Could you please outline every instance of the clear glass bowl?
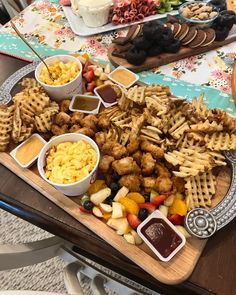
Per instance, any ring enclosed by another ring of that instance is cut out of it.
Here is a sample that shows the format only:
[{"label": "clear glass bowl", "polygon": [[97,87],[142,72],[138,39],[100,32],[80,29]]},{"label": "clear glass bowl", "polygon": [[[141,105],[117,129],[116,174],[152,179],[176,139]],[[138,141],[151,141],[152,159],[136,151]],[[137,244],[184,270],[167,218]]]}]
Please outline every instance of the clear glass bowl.
[{"label": "clear glass bowl", "polygon": [[[219,16],[219,12],[217,8],[213,5],[207,2],[203,1],[188,1],[181,5],[178,10],[179,14],[180,17],[183,21],[196,26],[197,27],[202,28],[206,27],[210,27],[214,20]],[[218,13],[217,14],[215,17],[205,20],[198,20],[189,18],[182,15],[183,9],[193,4],[202,4],[205,6],[210,6],[214,9],[212,10]]]}]

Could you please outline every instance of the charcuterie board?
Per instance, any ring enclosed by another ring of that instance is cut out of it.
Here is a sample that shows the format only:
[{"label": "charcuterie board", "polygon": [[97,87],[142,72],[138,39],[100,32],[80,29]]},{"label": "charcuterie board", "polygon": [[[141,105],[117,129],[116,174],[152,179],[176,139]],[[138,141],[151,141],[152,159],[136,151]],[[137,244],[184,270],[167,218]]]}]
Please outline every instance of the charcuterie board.
[{"label": "charcuterie board", "polygon": [[112,53],[116,46],[114,43],[111,43],[108,49],[108,57],[111,62],[114,66],[123,66],[134,72],[140,72],[145,70],[149,70],[155,67],[158,67],[164,65],[192,56],[208,52],[215,49],[233,42],[236,41],[236,30],[235,25],[229,35],[224,41],[216,41],[207,46],[195,48],[183,47],[176,53],[163,53],[153,57],[148,57],[142,65],[136,66],[129,63],[126,59],[112,55]]},{"label": "charcuterie board", "polygon": [[[39,192],[45,197],[54,203],[107,242],[116,249],[151,275],[156,279],[166,284],[177,284],[187,279],[191,274],[202,252],[207,241],[206,239],[189,238],[184,248],[173,258],[168,262],[160,262],[155,255],[143,244],[139,246],[128,244],[122,236],[117,235],[115,231],[110,228],[103,222],[91,214],[81,212],[79,202],[80,196],[71,198],[64,195],[49,184],[38,175],[37,166],[27,169],[21,168],[7,151],[0,154],[0,163],[10,170]],[[214,207],[219,203],[223,205],[218,210],[212,209],[212,213],[222,213],[229,203],[233,203],[234,206],[234,198],[232,198],[235,188],[235,170],[234,168],[236,160],[234,154],[228,154],[228,160],[231,165],[223,167],[217,175],[216,193],[212,203]],[[4,93],[9,94],[15,90],[20,79],[29,74],[34,70],[34,66],[31,65],[20,71],[15,73],[12,79],[11,83],[7,83]],[[220,217],[218,220],[220,222],[219,228],[227,224],[234,217],[234,208],[232,208],[233,212],[227,215],[227,219],[221,222]],[[8,101],[8,96],[6,96],[4,101]],[[228,204],[224,203],[224,199]]]}]

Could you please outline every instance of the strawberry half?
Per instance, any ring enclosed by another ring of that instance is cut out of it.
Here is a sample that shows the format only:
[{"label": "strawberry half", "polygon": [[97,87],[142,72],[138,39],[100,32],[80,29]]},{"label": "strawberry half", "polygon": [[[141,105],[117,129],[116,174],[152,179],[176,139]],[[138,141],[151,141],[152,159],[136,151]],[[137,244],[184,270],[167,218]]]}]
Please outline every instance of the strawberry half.
[{"label": "strawberry half", "polygon": [[91,82],[93,81],[94,77],[94,72],[91,68],[91,70],[89,70],[83,74],[84,79],[85,77],[86,82],[90,83]]},{"label": "strawberry half", "polygon": [[87,90],[87,92],[93,92],[94,88],[97,87],[96,83],[97,82],[93,81],[89,83],[88,83],[86,88]]},{"label": "strawberry half", "polygon": [[136,229],[141,222],[139,218],[134,214],[129,213],[127,216],[127,219],[130,226],[134,229]]},{"label": "strawberry half", "polygon": [[138,204],[139,206],[139,208],[143,208],[147,209],[150,214],[154,212],[156,209],[156,207],[153,203],[149,202],[145,202],[147,203]]},{"label": "strawberry half", "polygon": [[165,195],[155,195],[157,196],[153,197],[151,203],[152,203],[156,206],[158,206],[164,202],[167,198],[169,196]]},{"label": "strawberry half", "polygon": [[178,214],[172,214],[168,219],[175,225],[183,225],[184,223],[184,216],[182,216]]},{"label": "strawberry half", "polygon": [[87,72],[88,68],[91,64],[91,62],[87,61],[86,61],[83,67],[83,73]]}]

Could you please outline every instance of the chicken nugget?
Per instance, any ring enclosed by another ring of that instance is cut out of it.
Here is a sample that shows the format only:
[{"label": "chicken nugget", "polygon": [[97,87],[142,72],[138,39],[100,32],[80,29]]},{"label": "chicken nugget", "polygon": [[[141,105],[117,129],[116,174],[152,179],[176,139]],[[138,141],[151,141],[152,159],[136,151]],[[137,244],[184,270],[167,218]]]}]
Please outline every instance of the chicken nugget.
[{"label": "chicken nugget", "polygon": [[155,184],[155,189],[160,193],[166,193],[171,191],[173,186],[173,183],[169,177],[162,176],[158,176],[160,177],[157,177]]},{"label": "chicken nugget", "polygon": [[59,126],[55,124],[52,124],[51,129],[51,133],[52,131],[53,135],[57,135],[56,136],[64,134],[68,132],[68,126],[66,124],[62,126]]},{"label": "chicken nugget", "polygon": [[102,157],[99,164],[99,168],[102,173],[107,173],[111,167],[112,162],[114,161],[114,157],[107,155],[106,155],[102,156]]},{"label": "chicken nugget", "polygon": [[128,188],[131,192],[140,192],[141,189],[140,188],[142,182],[142,178],[141,175],[133,174],[127,174],[129,175],[125,175],[120,178],[119,182],[118,182],[120,186],[124,186]]},{"label": "chicken nugget", "polygon": [[112,156],[116,159],[120,159],[128,154],[127,151],[127,149],[122,145],[118,143],[114,143],[112,150]]},{"label": "chicken nugget", "polygon": [[184,193],[185,191],[185,180],[183,178],[175,176],[174,175],[171,179],[173,183],[173,187],[175,188],[177,192]]},{"label": "chicken nugget", "polygon": [[97,144],[99,147],[100,148],[102,148],[102,146],[105,142],[106,141],[106,137],[104,132],[97,132],[95,135],[95,140]]},{"label": "chicken nugget", "polygon": [[141,162],[143,153],[139,150],[135,152],[132,156],[134,160],[135,160],[138,165],[141,165]]},{"label": "chicken nugget", "polygon": [[165,167],[165,165],[159,162],[160,163],[156,163],[155,168],[155,172],[156,172],[158,176],[169,177],[169,178],[171,177],[171,173],[169,171],[167,167]]},{"label": "chicken nugget", "polygon": [[[102,145],[101,150],[104,154],[109,155],[113,156],[112,155],[112,151],[115,144],[116,143],[111,140],[106,141],[106,136],[104,140],[105,143]],[[98,139],[102,139],[102,133],[100,133],[100,138]],[[105,134],[104,135],[105,137]]]},{"label": "chicken nugget", "polygon": [[151,153],[145,153],[147,154],[143,154],[141,162],[141,166],[142,172],[144,175],[151,175],[153,173],[155,166],[156,162],[153,158]]},{"label": "chicken nugget", "polygon": [[138,152],[140,141],[138,139],[134,139],[132,140],[131,140],[127,146],[127,150],[129,154],[132,154],[136,152],[137,150]]},{"label": "chicken nugget", "polygon": [[150,141],[144,140],[146,141],[142,141],[141,146],[141,148],[143,151],[150,152],[155,159],[159,159],[164,157],[164,150],[159,147],[158,146],[154,144],[149,142]]},{"label": "chicken nugget", "polygon": [[98,122],[98,126],[103,129],[108,129],[110,126],[110,121],[109,117],[105,114],[104,114],[100,116],[99,117]]},{"label": "chicken nugget", "polygon": [[93,137],[95,133],[92,129],[86,127],[82,127],[84,128],[81,128],[76,131],[76,133],[80,133],[86,135],[90,137]]},{"label": "chicken nugget", "polygon": [[71,120],[71,117],[67,114],[64,112],[60,112],[56,115],[55,120],[55,124],[59,125],[60,126],[64,125],[65,124],[69,124]]},{"label": "chicken nugget", "polygon": [[69,130],[70,133],[74,133],[78,131],[81,127],[80,125],[76,124],[75,124],[71,126]]},{"label": "chicken nugget", "polygon": [[129,173],[135,174],[139,174],[141,173],[141,169],[140,168],[137,164],[133,159],[132,157],[126,157],[119,160],[115,160],[112,164],[112,168],[120,175],[131,174]]},{"label": "chicken nugget", "polygon": [[80,123],[83,118],[84,118],[85,114],[80,112],[74,112],[71,116],[71,123],[74,124],[80,124],[81,126],[81,123]]},{"label": "chicken nugget", "polygon": [[151,189],[152,191],[155,187],[156,179],[155,177],[143,177],[142,181],[142,185],[144,188],[145,192],[151,192]]},{"label": "chicken nugget", "polygon": [[81,123],[82,127],[86,127],[91,129],[95,132],[97,131],[97,127],[96,126],[98,119],[97,120],[96,116],[92,115],[89,115],[87,116],[82,119],[80,125]]},{"label": "chicken nugget", "polygon": [[68,113],[69,111],[69,107],[71,100],[69,99],[65,99],[61,101],[60,106],[60,111],[63,112]]}]

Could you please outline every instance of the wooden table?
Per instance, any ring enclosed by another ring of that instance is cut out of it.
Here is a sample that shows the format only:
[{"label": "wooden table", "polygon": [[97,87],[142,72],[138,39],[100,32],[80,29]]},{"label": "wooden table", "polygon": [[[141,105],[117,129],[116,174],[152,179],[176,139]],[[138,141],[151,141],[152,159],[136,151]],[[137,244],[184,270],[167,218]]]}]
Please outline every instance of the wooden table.
[{"label": "wooden table", "polygon": [[[177,286],[168,286],[160,283],[153,278],[97,236],[83,226],[62,210],[48,200],[0,164],[0,208],[1,208],[49,232],[73,243],[81,254],[135,281],[162,294],[181,295],[211,294],[226,295],[232,295],[236,293],[235,279],[236,269],[236,253],[235,249],[236,239],[236,219],[232,222],[224,229],[215,234],[208,242],[206,247],[191,277],[185,282]],[[4,55],[0,55],[0,86],[5,79],[27,63]]]}]

